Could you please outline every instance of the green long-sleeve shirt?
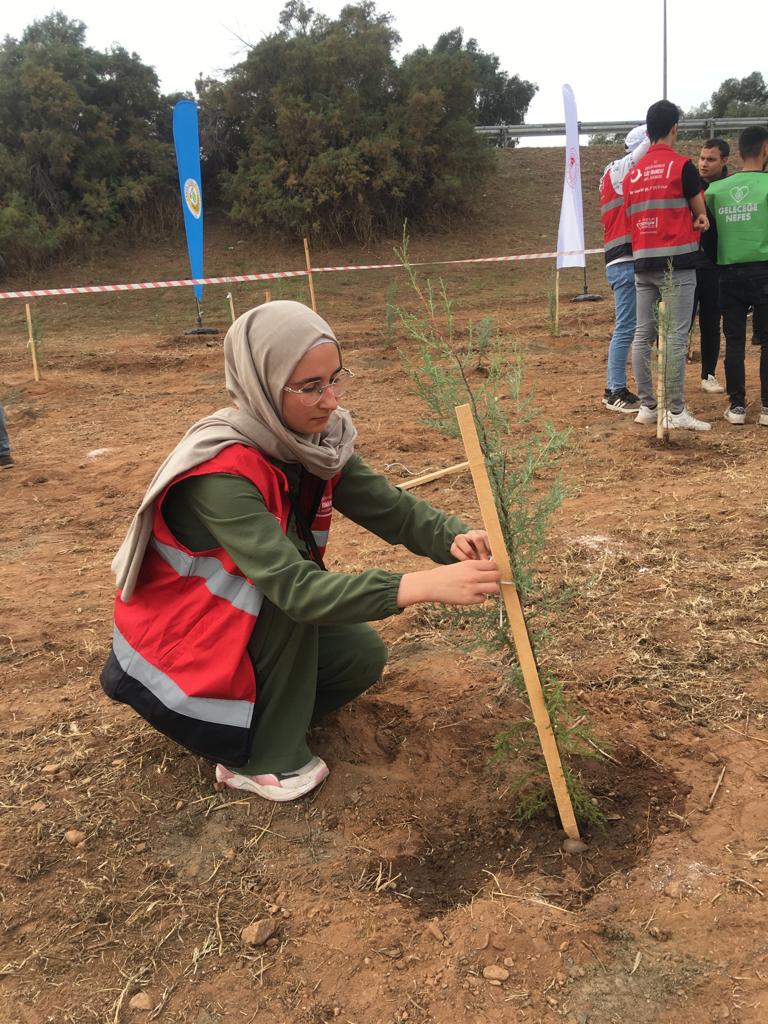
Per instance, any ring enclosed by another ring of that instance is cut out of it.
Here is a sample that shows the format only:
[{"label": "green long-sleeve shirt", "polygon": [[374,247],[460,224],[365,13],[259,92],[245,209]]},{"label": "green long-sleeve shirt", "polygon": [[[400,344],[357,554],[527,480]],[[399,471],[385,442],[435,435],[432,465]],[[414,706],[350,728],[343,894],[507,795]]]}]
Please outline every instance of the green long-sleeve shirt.
[{"label": "green long-sleeve shirt", "polygon": [[[305,546],[291,521],[286,536],[257,488],[246,478],[225,474],[209,474],[184,480],[170,490],[164,506],[165,519],[177,539],[193,552],[222,546],[241,570],[267,598],[294,621],[321,624],[348,624],[382,619],[399,611],[396,601],[401,575],[377,569],[360,573],[326,572],[308,558]],[[453,560],[449,550],[454,537],[470,528],[458,518],[447,515],[395,486],[370,469],[357,454],[347,462],[334,491],[333,506],[345,516],[392,544],[402,544],[411,551],[445,565]],[[302,470],[298,465],[274,462],[286,474],[293,499],[297,497]]]}]

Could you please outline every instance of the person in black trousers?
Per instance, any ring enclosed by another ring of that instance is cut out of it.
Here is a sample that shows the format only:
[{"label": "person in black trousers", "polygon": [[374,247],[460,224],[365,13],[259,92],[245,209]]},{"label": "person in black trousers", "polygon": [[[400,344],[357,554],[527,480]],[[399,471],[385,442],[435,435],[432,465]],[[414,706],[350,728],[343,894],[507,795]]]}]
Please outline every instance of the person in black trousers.
[{"label": "person in black trousers", "polygon": [[[701,354],[701,389],[709,393],[719,394],[725,391],[717,379],[716,372],[721,343],[721,312],[719,304],[719,268],[710,259],[696,270],[697,283],[692,326],[698,312]],[[728,176],[727,160],[730,154],[729,144],[721,138],[711,138],[704,143],[699,156],[698,167],[702,188],[706,192],[710,183]],[[706,244],[702,236],[702,246]]]}]

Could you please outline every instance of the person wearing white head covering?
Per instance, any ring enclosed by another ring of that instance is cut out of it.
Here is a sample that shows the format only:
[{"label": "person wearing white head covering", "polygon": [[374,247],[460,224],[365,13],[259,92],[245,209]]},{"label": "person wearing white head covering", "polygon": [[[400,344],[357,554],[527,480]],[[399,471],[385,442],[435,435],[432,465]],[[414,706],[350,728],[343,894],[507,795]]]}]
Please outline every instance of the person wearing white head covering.
[{"label": "person wearing white head covering", "polygon": [[[118,582],[112,650],[101,677],[107,695],[132,706],[160,731],[216,764],[216,778],[228,786],[280,801],[293,799],[315,788],[328,774],[327,764],[308,749],[305,733],[312,722],[356,697],[381,677],[387,650],[367,621],[383,619],[414,603],[476,604],[498,591],[499,573],[490,558],[485,534],[411,496],[368,468],[353,449],[357,433],[349,413],[337,403],[353,374],[344,367],[341,349],[329,324],[299,302],[278,301],[250,310],[233,323],[225,340],[225,379],[234,406],[202,419],[189,430],[155,474],[112,566]],[[379,536],[439,563],[435,568],[402,574],[375,569],[360,573],[326,572],[323,558],[333,507]]]},{"label": "person wearing white head covering", "polygon": [[651,146],[644,123],[632,129],[625,138],[625,155],[611,162],[604,170],[600,184],[601,219],[603,224],[606,271],[606,276],[614,295],[615,317],[614,328],[608,350],[605,387],[602,401],[607,409],[624,413],[638,412],[640,400],[627,386],[627,363],[636,325],[636,300],[634,276],[634,264],[623,202],[623,179]]}]

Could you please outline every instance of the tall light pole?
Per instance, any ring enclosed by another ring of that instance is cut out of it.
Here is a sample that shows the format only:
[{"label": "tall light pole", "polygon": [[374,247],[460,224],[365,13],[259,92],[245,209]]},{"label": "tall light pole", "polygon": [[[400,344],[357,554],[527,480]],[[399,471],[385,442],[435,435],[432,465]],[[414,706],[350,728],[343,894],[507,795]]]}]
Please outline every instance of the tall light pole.
[{"label": "tall light pole", "polygon": [[667,0],[663,0],[663,99],[667,99]]}]

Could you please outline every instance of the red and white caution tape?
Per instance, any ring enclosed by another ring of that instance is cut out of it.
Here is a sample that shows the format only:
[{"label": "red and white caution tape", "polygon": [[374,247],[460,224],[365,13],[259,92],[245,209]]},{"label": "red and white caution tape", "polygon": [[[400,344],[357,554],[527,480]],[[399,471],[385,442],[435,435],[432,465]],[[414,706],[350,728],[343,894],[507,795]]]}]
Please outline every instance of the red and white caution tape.
[{"label": "red and white caution tape", "polygon": [[[256,282],[288,278],[307,277],[308,270],[298,270],[180,280],[38,289],[0,292],[0,299],[26,299],[44,297],[187,287],[191,286]],[[472,264],[520,261],[555,258],[559,255],[601,254],[602,248],[559,253],[553,252],[454,260],[426,261],[411,264],[416,266]],[[372,265],[355,265],[312,268],[313,274],[401,268],[401,263]]]}]

